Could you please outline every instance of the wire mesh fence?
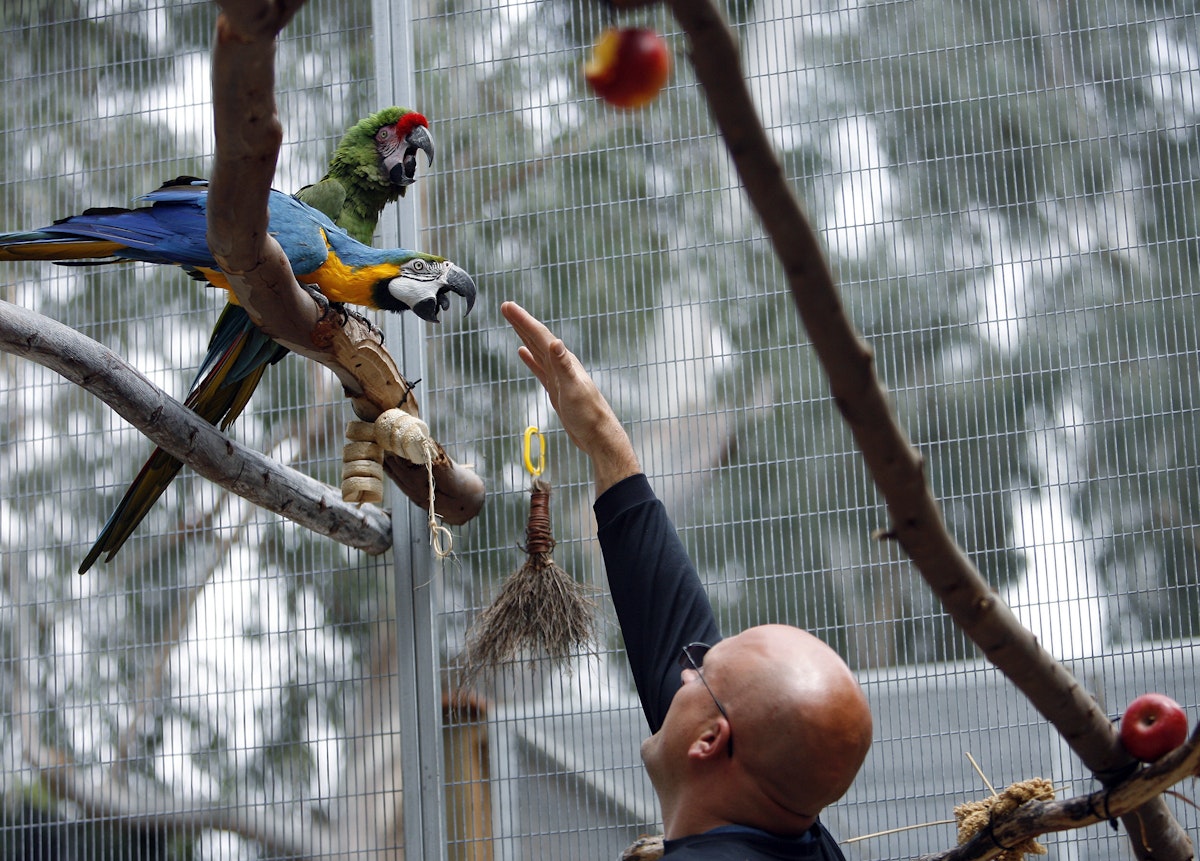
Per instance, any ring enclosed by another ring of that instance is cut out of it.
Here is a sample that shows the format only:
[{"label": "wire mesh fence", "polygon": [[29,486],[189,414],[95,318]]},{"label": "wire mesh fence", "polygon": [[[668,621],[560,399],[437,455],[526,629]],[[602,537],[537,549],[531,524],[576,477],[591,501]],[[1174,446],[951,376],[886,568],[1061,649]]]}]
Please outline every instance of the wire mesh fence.
[{"label": "wire mesh fence", "polygon": [[[375,559],[314,536],[183,471],[117,555],[78,578],[74,572],[152,446],[96,399],[50,372],[6,353],[0,366],[0,702],[0,858],[180,858],[403,857],[416,829],[434,828],[422,852],[455,859],[612,858],[641,834],[658,832],[659,809],[637,755],[645,727],[609,605],[593,529],[591,475],[518,357],[498,304],[512,298],[543,318],[588,365],[624,420],[729,632],[770,620],[804,626],[832,643],[861,676],[876,715],[877,738],[863,776],[824,817],[850,858],[905,858],[954,845],[953,805],[989,793],[967,752],[994,786],[1045,775],[1067,796],[1095,785],[1054,732],[956,630],[897,548],[872,537],[889,519],[838,414],[772,253],[713,126],[675,23],[657,6],[617,16],[604,4],[552,0],[328,4],[312,0],[283,33],[277,60],[284,145],[275,186],[291,192],[320,177],[344,128],[399,96],[376,70],[393,65],[413,78],[412,106],[428,116],[438,155],[415,187],[420,249],[452,257],[481,287],[475,312],[426,329],[422,412],[447,452],[485,477],[489,501],[412,595],[434,619],[441,759],[413,749],[397,677],[414,656],[397,614],[396,559]],[[1017,614],[1115,717],[1136,692],[1164,689],[1196,715],[1195,638],[1200,634],[1197,268],[1200,264],[1200,43],[1192,4],[889,2],[828,3],[761,0],[728,5],[759,110],[791,183],[821,234],[849,313],[866,337],[955,537]],[[4,37],[0,231],[29,230],[90,207],[122,206],[177,175],[205,176],[213,155],[209,49],[216,8],[208,3],[23,1],[0,12]],[[225,296],[169,267],[5,264],[2,299],[61,321],[113,349],[174,397],[186,394]],[[595,592],[596,641],[563,672],[533,654],[469,680],[463,658],[467,629],[521,562],[531,480],[520,456],[526,426],[543,430],[557,563]],[[326,370],[293,356],[270,368],[233,436],[325,481],[336,484],[347,404]],[[601,29],[615,22],[647,24],[665,34],[676,65],[668,86],[647,109],[621,112],[591,96],[580,71]],[[1126,837],[1099,826],[1044,841],[1059,858],[1127,857]],[[437,788],[439,816],[405,822],[404,785]],[[1196,811],[1173,801],[1171,810],[1194,836]],[[412,56],[379,57],[378,46],[411,45]]]}]

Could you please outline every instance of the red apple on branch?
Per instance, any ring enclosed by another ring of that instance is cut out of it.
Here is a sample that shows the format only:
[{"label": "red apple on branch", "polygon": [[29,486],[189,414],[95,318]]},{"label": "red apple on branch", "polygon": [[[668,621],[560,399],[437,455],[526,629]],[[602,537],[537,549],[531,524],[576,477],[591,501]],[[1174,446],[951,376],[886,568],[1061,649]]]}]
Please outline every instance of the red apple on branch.
[{"label": "red apple on branch", "polygon": [[624,108],[642,107],[654,99],[665,84],[670,70],[670,56],[664,39],[655,31],[645,28],[608,28],[601,34],[585,67],[585,78],[596,94],[611,104]]},{"label": "red apple on branch", "polygon": [[1168,696],[1158,693],[1148,693],[1138,697],[1130,703],[1121,719],[1119,735],[1120,742],[1133,757],[1144,762],[1153,762],[1180,746],[1187,739],[1188,723],[1185,712],[1177,702]]}]

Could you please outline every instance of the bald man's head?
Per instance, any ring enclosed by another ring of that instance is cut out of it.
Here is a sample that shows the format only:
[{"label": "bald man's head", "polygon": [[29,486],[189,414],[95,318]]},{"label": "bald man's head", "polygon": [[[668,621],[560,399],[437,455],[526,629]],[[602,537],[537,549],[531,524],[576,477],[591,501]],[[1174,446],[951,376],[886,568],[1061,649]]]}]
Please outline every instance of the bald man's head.
[{"label": "bald man's head", "polygon": [[757,626],[718,643],[705,659],[706,677],[719,693],[729,715],[740,763],[765,796],[800,822],[813,817],[847,791],[864,760],[872,739],[872,720],[866,698],[846,663],[823,641],[801,629],[783,625]]}]

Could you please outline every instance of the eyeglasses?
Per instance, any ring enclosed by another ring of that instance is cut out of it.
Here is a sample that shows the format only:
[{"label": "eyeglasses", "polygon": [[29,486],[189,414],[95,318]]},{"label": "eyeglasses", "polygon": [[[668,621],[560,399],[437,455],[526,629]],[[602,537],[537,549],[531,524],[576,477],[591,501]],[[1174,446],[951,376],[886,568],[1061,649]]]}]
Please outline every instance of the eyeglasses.
[{"label": "eyeglasses", "polygon": [[728,755],[733,757],[732,724],[726,710],[705,679],[702,669],[704,658],[712,647],[707,644],[696,642],[687,645],[682,648],[677,661],[681,669],[690,669],[694,670],[713,700],[720,713],[726,720],[730,727],[730,737],[727,745]]}]

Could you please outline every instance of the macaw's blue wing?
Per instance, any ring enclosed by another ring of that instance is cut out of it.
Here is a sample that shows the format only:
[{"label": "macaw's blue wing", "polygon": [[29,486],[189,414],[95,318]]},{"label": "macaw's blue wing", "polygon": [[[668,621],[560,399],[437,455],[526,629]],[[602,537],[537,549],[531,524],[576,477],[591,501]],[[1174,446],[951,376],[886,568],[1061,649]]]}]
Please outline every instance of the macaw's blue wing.
[{"label": "macaw's blue wing", "polygon": [[[241,414],[267,367],[276,363],[289,352],[286,348],[274,342],[251,322],[247,313],[239,306],[228,304],[219,319],[211,337],[207,353],[184,404],[206,421],[225,429]],[[78,570],[82,575],[105,553],[107,562],[113,558],[182,468],[182,462],[160,448],[156,448],[144,465],[109,518]]]},{"label": "macaw's blue wing", "polygon": [[[133,261],[176,266],[228,288],[207,243],[207,182],[183,177],[139,198],[150,206],[90,209],[34,231],[0,234],[0,260],[40,260],[79,265]],[[297,276],[313,273],[325,263],[329,254],[325,232],[339,230],[323,214],[278,191],[271,191],[268,200],[271,233],[279,240]]]}]

